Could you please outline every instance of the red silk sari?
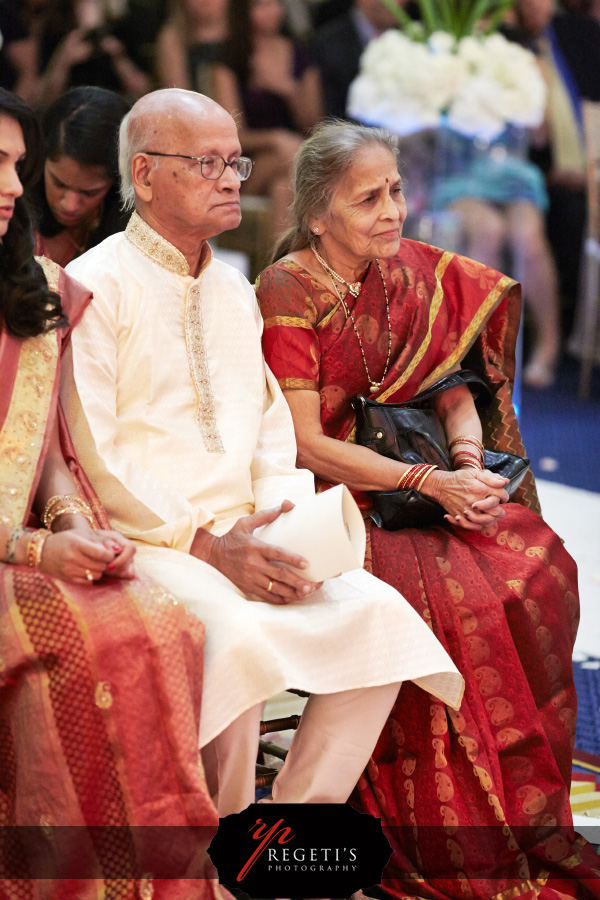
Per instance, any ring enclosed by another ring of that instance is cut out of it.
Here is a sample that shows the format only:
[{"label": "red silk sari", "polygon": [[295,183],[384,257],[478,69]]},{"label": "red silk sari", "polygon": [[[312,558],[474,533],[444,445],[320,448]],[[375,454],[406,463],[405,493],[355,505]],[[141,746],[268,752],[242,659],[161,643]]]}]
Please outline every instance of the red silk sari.
[{"label": "red silk sari", "polygon": [[[0,565],[0,900],[88,900],[99,898],[158,900],[218,900],[231,895],[219,889],[213,868],[202,850],[219,822],[198,764],[198,736],[202,683],[204,628],[165,589],[148,579],[118,580],[107,578],[87,587],[68,584],[24,566]],[[58,362],[69,333],[64,329],[22,341],[0,329],[0,485],[0,522],[17,526],[28,521],[58,403]],[[59,291],[72,328],[76,324],[92,295],[47,260],[43,263],[51,287]],[[76,462],[65,427],[61,436],[66,457],[82,493],[90,501],[99,527],[109,527],[104,513]]]},{"label": "red silk sari", "polygon": [[[533,480],[530,476],[500,522],[479,534],[443,526],[387,532],[368,521],[367,568],[400,591],[429,624],[466,679],[462,708],[456,714],[412,684],[405,684],[354,797],[364,810],[383,819],[394,852],[381,883],[392,897],[511,899],[539,896],[600,896],[598,861],[588,844],[573,832],[569,801],[572,744],[575,730],[576,700],[570,659],[578,620],[576,567],[559,540],[539,516]],[[484,376],[496,395],[482,422],[486,446],[524,453],[510,396],[521,292],[514,281],[476,262],[403,238],[398,256],[381,263],[390,301],[392,348],[390,366],[376,400],[405,401],[449,372],[460,362]],[[262,272],[256,289],[265,325],[263,351],[283,389],[320,390],[324,434],[343,440],[353,440],[354,418],[349,399],[358,392],[369,396],[369,386],[356,334],[333,291],[328,292],[298,265],[284,260]],[[352,306],[372,379],[381,379],[387,355],[388,329],[383,288],[376,266],[370,265],[361,293]],[[354,495],[367,508],[369,495]]]}]

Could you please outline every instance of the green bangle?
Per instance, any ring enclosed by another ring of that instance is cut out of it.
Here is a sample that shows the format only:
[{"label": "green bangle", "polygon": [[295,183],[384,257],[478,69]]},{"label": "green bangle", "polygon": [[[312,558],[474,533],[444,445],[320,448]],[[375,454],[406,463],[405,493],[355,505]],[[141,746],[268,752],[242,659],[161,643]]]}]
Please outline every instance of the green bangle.
[{"label": "green bangle", "polygon": [[11,530],[5,544],[4,562],[9,563],[14,563],[14,560],[18,542],[22,535],[26,533],[26,529],[20,527],[16,527]]}]

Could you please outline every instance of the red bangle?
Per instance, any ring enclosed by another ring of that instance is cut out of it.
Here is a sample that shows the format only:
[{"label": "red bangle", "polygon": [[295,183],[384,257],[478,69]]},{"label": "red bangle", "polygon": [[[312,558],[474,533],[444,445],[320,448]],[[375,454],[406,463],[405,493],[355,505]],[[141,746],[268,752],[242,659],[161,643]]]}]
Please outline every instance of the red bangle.
[{"label": "red bangle", "polygon": [[423,471],[423,470],[427,468],[427,464],[414,464],[407,469],[400,478],[396,486],[396,490],[405,490],[409,488]]},{"label": "red bangle", "polygon": [[464,436],[459,436],[455,438],[451,441],[449,445],[449,449],[452,449],[452,447],[459,443],[464,443],[471,444],[477,448],[482,453],[484,448],[482,442],[478,440],[475,436],[471,435],[466,435]]},{"label": "red bangle", "polygon": [[454,462],[461,458],[468,458],[473,460],[479,464],[483,463],[480,455],[476,455],[470,451],[462,450],[455,453],[452,457],[452,461]]},{"label": "red bangle", "polygon": [[482,471],[485,467],[483,461],[472,454],[466,452],[462,452],[456,454],[452,459],[454,469],[461,468],[467,465]]}]

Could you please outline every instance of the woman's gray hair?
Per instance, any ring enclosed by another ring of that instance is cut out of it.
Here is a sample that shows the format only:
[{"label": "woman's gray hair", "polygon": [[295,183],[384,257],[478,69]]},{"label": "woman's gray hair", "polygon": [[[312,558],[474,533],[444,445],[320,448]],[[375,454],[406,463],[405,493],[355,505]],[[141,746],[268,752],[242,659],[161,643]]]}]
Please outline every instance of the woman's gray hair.
[{"label": "woman's gray hair", "polygon": [[379,146],[389,150],[399,166],[398,138],[393,133],[384,129],[354,124],[340,119],[329,119],[317,125],[309,137],[298,150],[294,162],[292,177],[293,200],[291,208],[293,224],[277,243],[272,256],[273,261],[288,253],[307,247],[314,238],[310,228],[310,222],[314,217],[328,213],[336,192],[359,153],[370,147]]},{"label": "woman's gray hair", "polygon": [[132,161],[135,155],[145,149],[147,144],[155,130],[149,121],[148,115],[136,115],[135,107],[122,120],[119,132],[119,157],[120,191],[123,211],[133,210],[135,206],[135,193],[131,171]]}]

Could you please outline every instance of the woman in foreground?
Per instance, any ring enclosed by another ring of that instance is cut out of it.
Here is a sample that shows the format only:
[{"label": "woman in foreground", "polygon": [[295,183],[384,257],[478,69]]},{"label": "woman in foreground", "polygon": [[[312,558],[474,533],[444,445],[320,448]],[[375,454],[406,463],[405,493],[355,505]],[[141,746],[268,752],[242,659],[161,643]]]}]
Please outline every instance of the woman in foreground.
[{"label": "woman in foreground", "polygon": [[218,821],[199,768],[197,746],[202,675],[203,629],[168,592],[155,583],[133,576],[133,545],[113,530],[76,460],[57,405],[59,356],[92,295],[49,261],[35,262],[29,217],[22,195],[41,171],[41,135],[34,114],[19,98],[0,88],[0,371],[0,726],[0,897],[24,900],[86,900],[102,896],[175,900],[214,900],[228,895],[215,884],[191,826],[216,827]]},{"label": "woman in foreground", "polygon": [[319,126],[298,153],[295,169],[294,225],[276,249],[276,263],[261,274],[256,290],[265,322],[265,356],[285,392],[295,422],[299,464],[313,470],[321,487],[344,481],[369,515],[369,491],[393,491],[407,477],[408,467],[354,443],[355,418],[349,399],[359,393],[383,402],[403,402],[461,366],[476,370],[487,382],[495,398],[480,419],[469,390],[464,385],[438,395],[435,405],[453,455],[454,471],[428,470],[419,490],[444,506],[445,520],[433,528],[386,531],[367,518],[369,570],[402,592],[434,630],[467,681],[461,711],[454,712],[409,686],[401,693],[355,796],[364,810],[383,819],[394,851],[381,883],[387,896],[441,898],[520,898],[600,895],[592,850],[573,830],[568,797],[577,706],[570,659],[579,616],[575,564],[539,515],[533,479],[528,476],[510,504],[503,479],[483,469],[481,447],[524,453],[510,396],[521,298],[516,283],[479,263],[400,237],[406,212],[394,137],[387,132],[333,121]]}]

